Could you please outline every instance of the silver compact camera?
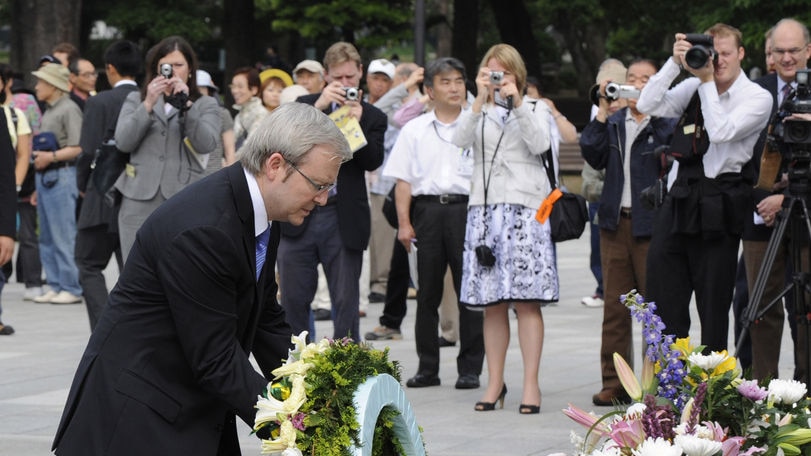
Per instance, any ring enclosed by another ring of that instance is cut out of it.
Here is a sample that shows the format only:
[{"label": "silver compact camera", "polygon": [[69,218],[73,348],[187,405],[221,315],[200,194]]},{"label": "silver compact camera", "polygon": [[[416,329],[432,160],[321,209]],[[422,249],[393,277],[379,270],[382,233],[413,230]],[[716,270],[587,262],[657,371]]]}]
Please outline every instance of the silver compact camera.
[{"label": "silver compact camera", "polygon": [[504,72],[502,71],[491,71],[489,77],[490,83],[494,85],[500,86],[502,84],[504,76]]},{"label": "silver compact camera", "polygon": [[358,101],[359,99],[359,92],[358,88],[354,87],[347,87],[345,88],[344,88],[346,100],[351,101]]},{"label": "silver compact camera", "polygon": [[165,63],[160,65],[160,74],[164,76],[165,78],[169,79],[172,77],[173,73],[173,69],[172,65],[168,63]]},{"label": "silver compact camera", "polygon": [[622,98],[639,98],[640,94],[640,90],[635,87],[636,86],[631,85],[612,83],[608,83],[605,88],[605,98],[612,101]]}]

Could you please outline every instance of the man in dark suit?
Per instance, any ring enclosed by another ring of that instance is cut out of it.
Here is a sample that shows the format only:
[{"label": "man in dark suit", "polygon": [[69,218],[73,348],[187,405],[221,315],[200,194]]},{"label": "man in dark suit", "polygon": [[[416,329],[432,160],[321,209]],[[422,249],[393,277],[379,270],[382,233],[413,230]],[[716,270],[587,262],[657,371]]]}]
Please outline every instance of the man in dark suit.
[{"label": "man in dark suit", "polygon": [[[329,113],[344,106],[349,107],[350,116],[358,120],[368,145],[354,152],[352,159],[341,167],[336,186],[330,193],[326,206],[317,208],[300,226],[282,225],[282,239],[280,243],[278,264],[283,305],[289,322],[295,333],[309,329],[311,337],[315,337],[310,307],[317,287],[317,265],[321,262],[328,283],[334,327],[334,338],[350,337],[359,340],[359,287],[363,250],[367,247],[371,230],[370,213],[364,171],[372,171],[382,165],[384,154],[383,141],[388,119],[383,112],[362,100],[362,95],[357,88],[363,72],[360,56],[353,45],[338,41],[325,52],[324,64],[328,84],[321,93],[302,96],[296,101],[314,105],[317,109]],[[348,96],[348,88],[354,89],[356,97]]]},{"label": "man in dark suit", "polygon": [[[776,72],[767,75],[755,81],[772,95],[773,103],[770,118],[779,108],[791,91],[796,88],[795,76],[798,69],[805,69],[811,52],[811,47],[808,27],[793,19],[783,19],[776,24],[772,31],[770,46]],[[786,181],[779,176],[771,192],[757,187],[753,193],[755,214],[746,218],[746,224],[743,236],[743,254],[749,292],[751,294],[768,246],[777,213],[782,209]],[[769,308],[757,324],[750,326],[752,361],[752,376],[757,379],[774,378],[778,377],[778,363],[785,317],[782,303],[777,303]],[[778,249],[772,268],[769,272],[761,304],[765,305],[773,300],[786,287],[787,242]],[[803,379],[805,359],[803,343],[797,344],[797,334],[793,319],[793,303],[787,299],[786,306],[795,346],[799,350],[795,352],[795,378]],[[755,173],[759,170],[766,137],[765,129],[755,146],[751,165]]]},{"label": "man in dark suit", "polygon": [[134,78],[142,72],[142,57],[136,44],[122,39],[110,45],[104,55],[107,79],[113,88],[87,99],[80,141],[81,153],[77,161],[77,185],[83,200],[77,223],[76,243],[74,256],[79,272],[79,281],[82,288],[92,331],[95,326],[107,300],[107,287],[103,273],[114,253],[120,270],[123,266],[117,227],[117,204],[112,206],[96,188],[91,179],[91,172],[104,173],[103,169],[93,169],[96,151],[113,152],[100,148],[103,142],[113,138],[120,110],[128,93],[139,90]]},{"label": "man in dark suit", "polygon": [[[273,269],[280,232],[277,222],[285,221],[298,226],[315,207],[326,204],[327,190],[334,185],[341,163],[351,158],[345,138],[330,119],[312,107],[290,102],[269,115],[242,148],[240,161],[193,184],[159,206],[139,230],[131,253],[78,367],[53,445],[57,455],[240,455],[235,425],[235,415],[250,425],[254,424],[256,399],[290,348],[291,329],[277,300]],[[253,354],[263,374],[256,372],[248,358]]]}]

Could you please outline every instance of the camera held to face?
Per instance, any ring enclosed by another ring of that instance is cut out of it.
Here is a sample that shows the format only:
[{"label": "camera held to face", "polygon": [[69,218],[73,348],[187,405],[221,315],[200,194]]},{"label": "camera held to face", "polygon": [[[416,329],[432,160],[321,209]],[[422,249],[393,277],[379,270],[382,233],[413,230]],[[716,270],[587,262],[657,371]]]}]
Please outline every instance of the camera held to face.
[{"label": "camera held to face", "polygon": [[685,62],[690,68],[699,69],[707,65],[708,61],[712,59],[713,64],[716,65],[718,61],[718,55],[714,48],[713,39],[712,35],[698,34],[686,34],[685,40],[689,42],[693,45],[685,54]]},{"label": "camera held to face", "polygon": [[168,63],[165,63],[160,65],[160,74],[164,76],[165,78],[170,79],[172,78],[173,74],[173,69],[172,65]]},{"label": "camera held to face", "polygon": [[475,248],[475,252],[477,260],[481,266],[487,267],[491,267],[495,265],[496,259],[490,247],[486,245],[480,245]]},{"label": "camera held to face", "polygon": [[359,92],[358,88],[354,87],[345,87],[344,89],[346,101],[358,101],[359,99]]},{"label": "camera held to face", "polygon": [[596,84],[590,88],[589,97],[595,106],[599,106],[599,100],[602,96],[610,102],[623,98],[627,99],[632,98],[634,99],[639,98],[641,91],[634,86],[633,85],[621,84],[611,82],[606,84],[604,96],[600,94],[600,85]]},{"label": "camera held to face", "polygon": [[489,77],[490,83],[495,86],[501,86],[503,82],[504,76],[504,72],[502,71],[491,71]]}]

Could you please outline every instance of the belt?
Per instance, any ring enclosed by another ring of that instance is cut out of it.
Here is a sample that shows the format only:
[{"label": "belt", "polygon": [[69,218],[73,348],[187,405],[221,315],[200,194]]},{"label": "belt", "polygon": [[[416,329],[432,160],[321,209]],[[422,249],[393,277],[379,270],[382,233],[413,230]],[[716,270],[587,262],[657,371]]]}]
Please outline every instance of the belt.
[{"label": "belt", "polygon": [[76,159],[73,160],[53,162],[43,169],[37,172],[43,173],[47,171],[70,167],[76,165]]},{"label": "belt", "polygon": [[420,201],[435,202],[441,204],[445,204],[468,203],[469,195],[459,194],[442,194],[440,195],[419,195],[415,197],[415,200]]},{"label": "belt", "polygon": [[620,216],[623,218],[629,218],[629,220],[632,216],[631,208],[622,207],[620,210]]}]

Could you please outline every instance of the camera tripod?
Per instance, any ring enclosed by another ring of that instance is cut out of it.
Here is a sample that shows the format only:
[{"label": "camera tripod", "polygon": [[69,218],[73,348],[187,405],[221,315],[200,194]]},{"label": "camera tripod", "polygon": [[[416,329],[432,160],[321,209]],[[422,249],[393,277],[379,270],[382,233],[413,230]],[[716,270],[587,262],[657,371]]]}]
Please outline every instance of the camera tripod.
[{"label": "camera tripod", "polygon": [[[811,220],[809,216],[808,199],[811,195],[811,188],[808,173],[810,162],[804,162],[805,169],[789,169],[789,191],[783,202],[783,207],[770,239],[747,306],[741,314],[741,332],[736,347],[736,355],[740,353],[741,348],[749,334],[750,327],[757,324],[773,305],[782,305],[782,299],[791,292],[799,336],[801,325],[805,326],[804,337],[798,337],[796,344],[804,344],[805,359],[796,361],[805,363],[802,381],[809,385],[809,367],[811,363],[811,340],[809,333],[811,322],[811,310],[805,294],[811,292],[811,273],[807,263],[809,256],[802,251],[808,248],[808,241],[811,237]],[[788,253],[791,259],[792,269],[791,282],[772,300],[762,305],[763,295],[778,252],[782,247],[788,231]]]}]

